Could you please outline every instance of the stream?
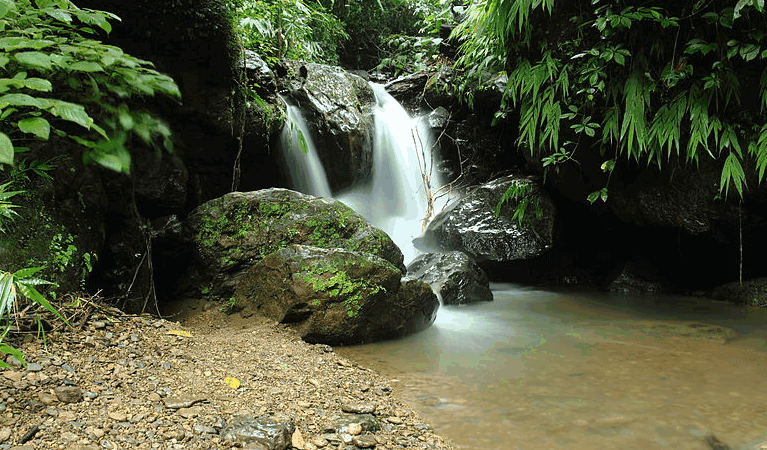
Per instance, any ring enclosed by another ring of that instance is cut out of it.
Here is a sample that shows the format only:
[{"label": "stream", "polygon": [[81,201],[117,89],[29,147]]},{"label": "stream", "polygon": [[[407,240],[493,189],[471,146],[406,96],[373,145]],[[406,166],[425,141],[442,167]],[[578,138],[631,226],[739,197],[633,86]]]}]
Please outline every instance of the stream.
[{"label": "stream", "polygon": [[653,297],[629,298],[603,292],[580,290],[540,290],[505,284],[495,284],[493,302],[457,307],[442,307],[432,328],[400,340],[338,349],[339,353],[392,379],[392,388],[441,434],[461,450],[508,449],[541,450],[650,449],[709,450],[702,437],[711,432],[734,449],[767,449],[767,309],[747,310],[731,304],[693,297]]}]

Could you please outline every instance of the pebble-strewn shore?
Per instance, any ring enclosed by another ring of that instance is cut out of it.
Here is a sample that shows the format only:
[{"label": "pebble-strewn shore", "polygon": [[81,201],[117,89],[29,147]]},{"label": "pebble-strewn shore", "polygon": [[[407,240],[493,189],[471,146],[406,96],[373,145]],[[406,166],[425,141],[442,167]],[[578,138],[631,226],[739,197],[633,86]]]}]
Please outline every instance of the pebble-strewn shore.
[{"label": "pebble-strewn shore", "polygon": [[295,426],[286,448],[312,449],[452,449],[407,406],[399,401],[388,380],[337,355],[329,346],[307,344],[281,325],[256,317],[227,316],[213,308],[197,313],[181,324],[148,316],[131,317],[114,314],[94,314],[80,330],[48,333],[47,343],[28,338],[22,346],[29,366],[0,370],[0,449],[77,449],[81,450],[138,449],[194,449],[267,448],[258,443],[232,439],[225,431],[240,421],[266,417]]}]

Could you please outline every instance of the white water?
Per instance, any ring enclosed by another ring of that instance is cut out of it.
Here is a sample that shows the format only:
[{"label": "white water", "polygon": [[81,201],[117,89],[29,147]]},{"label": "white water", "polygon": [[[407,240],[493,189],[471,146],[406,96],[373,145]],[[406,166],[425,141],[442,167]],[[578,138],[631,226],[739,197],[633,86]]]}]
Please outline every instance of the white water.
[{"label": "white water", "polygon": [[287,105],[287,120],[281,135],[282,156],[289,171],[294,190],[307,194],[319,197],[332,197],[331,192],[324,169],[318,156],[307,123],[298,107],[291,105]]},{"label": "white water", "polygon": [[[413,238],[421,235],[423,224],[431,218],[426,217],[430,195],[443,184],[437,172],[434,156],[434,140],[424,119],[411,117],[395,99],[387,93],[383,85],[371,83],[376,99],[376,106],[374,110],[375,130],[373,145],[374,158],[372,180],[340,194],[337,198],[357,211],[374,225],[387,233],[402,250],[407,265],[418,253],[412,243]],[[437,212],[442,202],[436,201],[433,206]],[[425,187],[425,177],[430,188]]]},{"label": "white water", "polygon": [[[412,118],[394,98],[387,93],[383,85],[371,83],[376,99],[376,105],[374,109],[373,170],[372,179],[339,194],[335,198],[351,207],[374,225],[387,233],[400,248],[407,264],[415,258],[417,251],[412,243],[413,239],[421,234],[429,205],[429,191],[433,192],[442,185],[433,155],[434,140],[425,121],[420,118]],[[288,106],[288,123],[283,130],[282,141],[283,154],[290,172],[293,189],[314,196],[332,197],[322,164],[317,156],[306,122],[297,106]],[[445,201],[437,201],[432,205],[437,212]],[[301,148],[301,135],[305,140],[306,154]],[[430,188],[425,187],[424,173]]]}]

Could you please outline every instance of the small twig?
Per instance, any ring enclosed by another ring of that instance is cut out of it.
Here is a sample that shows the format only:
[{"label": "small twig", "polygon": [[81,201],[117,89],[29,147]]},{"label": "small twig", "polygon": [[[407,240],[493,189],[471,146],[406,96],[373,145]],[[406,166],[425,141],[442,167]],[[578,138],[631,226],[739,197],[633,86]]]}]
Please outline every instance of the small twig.
[{"label": "small twig", "polygon": [[38,425],[35,425],[29,429],[19,440],[18,442],[19,444],[23,444],[27,442],[33,438],[34,436],[39,430],[40,429]]}]

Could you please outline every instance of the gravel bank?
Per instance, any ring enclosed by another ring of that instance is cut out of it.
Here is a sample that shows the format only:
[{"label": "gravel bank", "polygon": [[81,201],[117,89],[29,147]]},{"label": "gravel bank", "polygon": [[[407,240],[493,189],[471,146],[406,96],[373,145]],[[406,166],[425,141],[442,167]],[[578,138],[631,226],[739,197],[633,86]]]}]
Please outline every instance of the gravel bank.
[{"label": "gravel bank", "polygon": [[[80,329],[48,332],[46,344],[29,336],[21,345],[29,366],[0,372],[0,449],[77,449],[81,450],[122,449],[268,449],[272,448],[325,449],[453,449],[400,400],[387,379],[338,355],[328,346],[307,344],[282,325],[256,316],[226,315],[210,305],[201,305],[179,323],[147,316],[125,316],[112,309],[98,309]],[[237,429],[266,416],[290,431],[285,443],[265,444],[231,437],[248,433]]]}]

